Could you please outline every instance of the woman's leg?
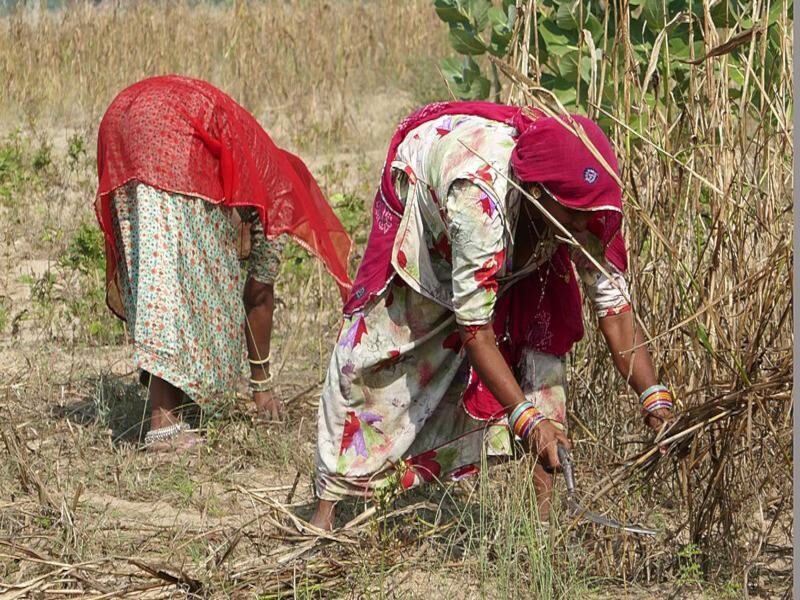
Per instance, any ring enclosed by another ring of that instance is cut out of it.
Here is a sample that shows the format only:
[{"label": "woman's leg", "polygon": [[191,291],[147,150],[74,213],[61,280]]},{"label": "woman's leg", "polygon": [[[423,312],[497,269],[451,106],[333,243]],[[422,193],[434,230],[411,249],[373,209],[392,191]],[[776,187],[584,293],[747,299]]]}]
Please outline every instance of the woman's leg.
[{"label": "woman's leg", "polygon": [[200,199],[167,193],[134,181],[114,192],[112,211],[115,241],[118,255],[117,274],[126,318],[133,343],[135,365],[144,372],[152,406],[150,428],[144,444],[150,450],[181,448],[202,439],[180,421],[179,407],[188,395],[199,401],[233,388],[241,366],[242,336],[242,307],[237,292],[241,284],[239,263],[232,249],[236,238],[226,216],[217,208]]},{"label": "woman's leg", "polygon": [[182,391],[162,378],[147,374],[151,412],[149,432],[145,435],[145,449],[151,452],[182,452],[203,443],[203,438],[191,431],[187,431],[188,427],[181,419],[180,410],[184,396]]},{"label": "woman's leg", "polygon": [[315,511],[310,520],[311,524],[320,529],[327,531],[332,530],[335,519],[335,513],[336,503],[332,501],[319,499]]},{"label": "woman's leg", "polygon": [[178,413],[178,409],[181,403],[182,393],[179,389],[162,379],[151,375],[149,381],[149,397],[151,404],[151,409],[150,430],[156,430],[172,426],[180,422],[180,417]]},{"label": "woman's leg", "polygon": [[552,505],[553,481],[553,475],[547,472],[542,464],[537,462],[533,470],[534,482],[534,488],[536,496],[539,520],[543,522],[548,521],[550,512]]}]

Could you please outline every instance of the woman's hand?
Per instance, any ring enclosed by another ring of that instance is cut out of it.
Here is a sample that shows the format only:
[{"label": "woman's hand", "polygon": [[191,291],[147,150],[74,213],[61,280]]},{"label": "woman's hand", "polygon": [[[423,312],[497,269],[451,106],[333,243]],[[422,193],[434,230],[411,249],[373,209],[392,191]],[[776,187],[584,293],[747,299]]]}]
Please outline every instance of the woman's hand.
[{"label": "woman's hand", "polygon": [[[641,393],[658,382],[651,357],[645,345],[645,340],[641,332],[636,326],[633,313],[629,311],[621,314],[604,317],[599,320],[600,328],[605,338],[617,369],[622,376],[626,378],[637,393]],[[645,424],[658,434],[673,418],[673,412],[666,408],[660,408],[650,413],[646,413],[644,417]]]},{"label": "woman's hand", "polygon": [[646,414],[644,418],[645,424],[657,433],[661,430],[665,423],[667,423],[673,418],[673,412],[665,408],[661,408],[651,413]]},{"label": "woman's hand", "polygon": [[[497,347],[494,333],[491,324],[469,329],[460,326],[460,333],[465,345],[468,358],[484,384],[492,393],[501,405],[511,412],[513,408],[527,400],[512,372]],[[526,441],[530,449],[546,467],[555,469],[560,467],[556,445],[561,444],[569,449],[571,445],[564,432],[547,420],[542,420],[528,436]]]},{"label": "woman's hand", "polygon": [[268,421],[281,421],[281,405],[280,400],[275,397],[271,391],[264,392],[253,392],[253,399],[255,403],[258,416],[262,419]]},{"label": "woman's hand", "polygon": [[[659,445],[660,454],[664,455],[667,454],[673,446],[673,444],[662,444],[660,441],[667,437],[671,428],[677,422],[672,411],[666,408],[660,408],[650,413],[646,413],[644,418],[645,424],[655,432],[655,437],[654,442]],[[678,458],[686,455],[686,448],[683,451],[679,450],[677,454]]]},{"label": "woman's hand", "polygon": [[557,427],[548,420],[544,420],[534,428],[532,432],[528,435],[527,441],[531,451],[546,468],[555,469],[559,469],[561,466],[558,456],[557,447],[559,444],[570,450],[571,445],[564,431]]}]

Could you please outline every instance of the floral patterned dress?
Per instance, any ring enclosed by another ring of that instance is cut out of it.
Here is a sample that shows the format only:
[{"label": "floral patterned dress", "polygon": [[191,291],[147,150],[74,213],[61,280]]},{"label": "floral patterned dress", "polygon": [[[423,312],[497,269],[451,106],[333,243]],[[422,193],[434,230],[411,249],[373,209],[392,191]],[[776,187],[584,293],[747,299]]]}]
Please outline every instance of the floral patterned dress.
[{"label": "floral patterned dress", "polygon": [[[242,292],[245,281],[238,257],[238,232],[229,218],[228,211],[202,199],[167,192],[133,181],[114,191],[112,205],[114,234],[119,261],[119,280],[128,331],[133,340],[135,364],[138,368],[166,380],[200,403],[209,400],[215,395],[233,389],[241,373],[246,354]],[[251,252],[244,265],[247,275],[263,283],[273,283],[279,269],[283,240],[268,241],[257,219],[251,227]]]},{"label": "floral patterned dress", "polygon": [[[332,354],[319,408],[316,488],[320,499],[336,501],[348,496],[368,497],[378,489],[389,487],[408,488],[425,481],[444,478],[456,479],[476,473],[484,448],[489,455],[508,455],[513,449],[505,421],[485,422],[471,418],[463,408],[462,397],[470,374],[457,327],[491,323],[498,294],[516,280],[537,271],[558,247],[553,235],[543,234],[535,251],[524,265],[513,264],[515,238],[521,198],[508,183],[514,130],[506,125],[474,116],[448,116],[427,122],[410,132],[400,146],[392,166],[397,193],[405,208],[393,248],[392,263],[397,274],[382,293],[361,311],[346,319]],[[524,393],[550,419],[563,425],[565,419],[566,387],[563,357],[526,350],[514,371]],[[579,265],[598,315],[624,309],[624,279],[611,265],[604,265],[615,281],[611,282],[582,260]]]}]

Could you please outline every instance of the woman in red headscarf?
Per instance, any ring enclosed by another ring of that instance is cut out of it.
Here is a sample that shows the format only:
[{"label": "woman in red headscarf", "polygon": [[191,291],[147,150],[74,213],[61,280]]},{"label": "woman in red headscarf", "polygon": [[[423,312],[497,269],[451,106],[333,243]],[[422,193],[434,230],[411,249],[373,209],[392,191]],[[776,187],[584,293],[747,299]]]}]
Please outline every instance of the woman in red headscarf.
[{"label": "woman in red headscarf", "polygon": [[[124,321],[133,340],[135,361],[149,387],[152,412],[144,447],[155,450],[185,449],[202,440],[180,419],[179,409],[184,393],[201,403],[235,386],[247,347],[250,370],[250,387],[259,413],[273,419],[279,408],[270,391],[270,341],[273,307],[273,283],[279,265],[283,234],[290,236],[319,258],[337,282],[344,298],[350,287],[347,265],[351,242],[304,163],[296,156],[277,147],[254,118],[227,95],[204,81],[172,75],[145,79],[123,90],[108,107],[99,129],[97,154],[99,183],[95,209],[106,240],[108,306]],[[239,258],[249,250],[243,279]]]},{"label": "woman in red headscarf", "polygon": [[[335,503],[348,496],[367,497],[382,487],[408,488],[424,481],[459,478],[476,473],[483,452],[494,456],[511,455],[515,441],[524,442],[539,459],[533,473],[541,518],[547,518],[552,486],[552,469],[559,467],[557,444],[570,447],[566,434],[564,356],[583,334],[579,277],[593,306],[617,368],[641,397],[646,423],[656,430],[669,417],[673,399],[666,387],[659,385],[641,333],[636,329],[625,282],[626,254],[620,231],[622,212],[617,162],[609,141],[596,124],[580,116],[549,117],[540,112],[480,102],[427,105],[405,120],[393,137],[373,210],[373,224],[367,249],[345,308],[345,321],[330,363],[320,405],[316,467],[318,504],[311,522],[322,528],[333,527]],[[585,253],[564,242],[578,240]],[[519,192],[518,185],[535,198],[535,203]]]}]

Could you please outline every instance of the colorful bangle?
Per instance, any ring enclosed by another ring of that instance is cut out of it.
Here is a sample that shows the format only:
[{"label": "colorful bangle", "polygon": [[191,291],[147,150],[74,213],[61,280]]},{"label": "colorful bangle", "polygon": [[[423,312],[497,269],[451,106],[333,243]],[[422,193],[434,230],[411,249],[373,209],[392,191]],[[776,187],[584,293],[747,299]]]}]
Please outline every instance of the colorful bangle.
[{"label": "colorful bangle", "polygon": [[512,412],[509,421],[512,430],[516,436],[525,440],[530,433],[545,417],[531,402],[525,401],[516,407]]},{"label": "colorful bangle", "polygon": [[652,394],[643,402],[643,408],[647,409],[655,403],[662,402],[667,402],[671,404],[673,399],[672,394],[668,392],[659,391]]},{"label": "colorful bangle", "polygon": [[667,399],[671,400],[672,396],[671,392],[667,391],[658,391],[653,393],[644,400],[643,405],[647,405],[656,399]]},{"label": "colorful bangle", "polygon": [[509,424],[513,427],[513,423],[517,420],[522,413],[530,408],[534,408],[534,406],[531,402],[526,400],[516,405],[509,416],[508,420]]},{"label": "colorful bangle", "polygon": [[535,418],[538,413],[535,408],[531,407],[522,412],[519,416],[513,423],[513,429],[515,434],[520,438],[524,438],[524,434],[527,430],[531,421]]},{"label": "colorful bangle", "polygon": [[669,389],[665,386],[661,384],[656,384],[651,386],[646,389],[640,394],[639,399],[640,403],[644,404],[645,400],[653,393],[661,391],[669,393]]},{"label": "colorful bangle", "polygon": [[527,439],[530,434],[534,429],[537,426],[547,418],[540,412],[537,410],[537,414],[532,418],[526,422],[520,433],[519,437],[522,439]]},{"label": "colorful bangle", "polygon": [[659,390],[650,394],[643,402],[642,409],[644,413],[649,414],[661,409],[673,410],[673,404],[674,406],[672,392]]}]

